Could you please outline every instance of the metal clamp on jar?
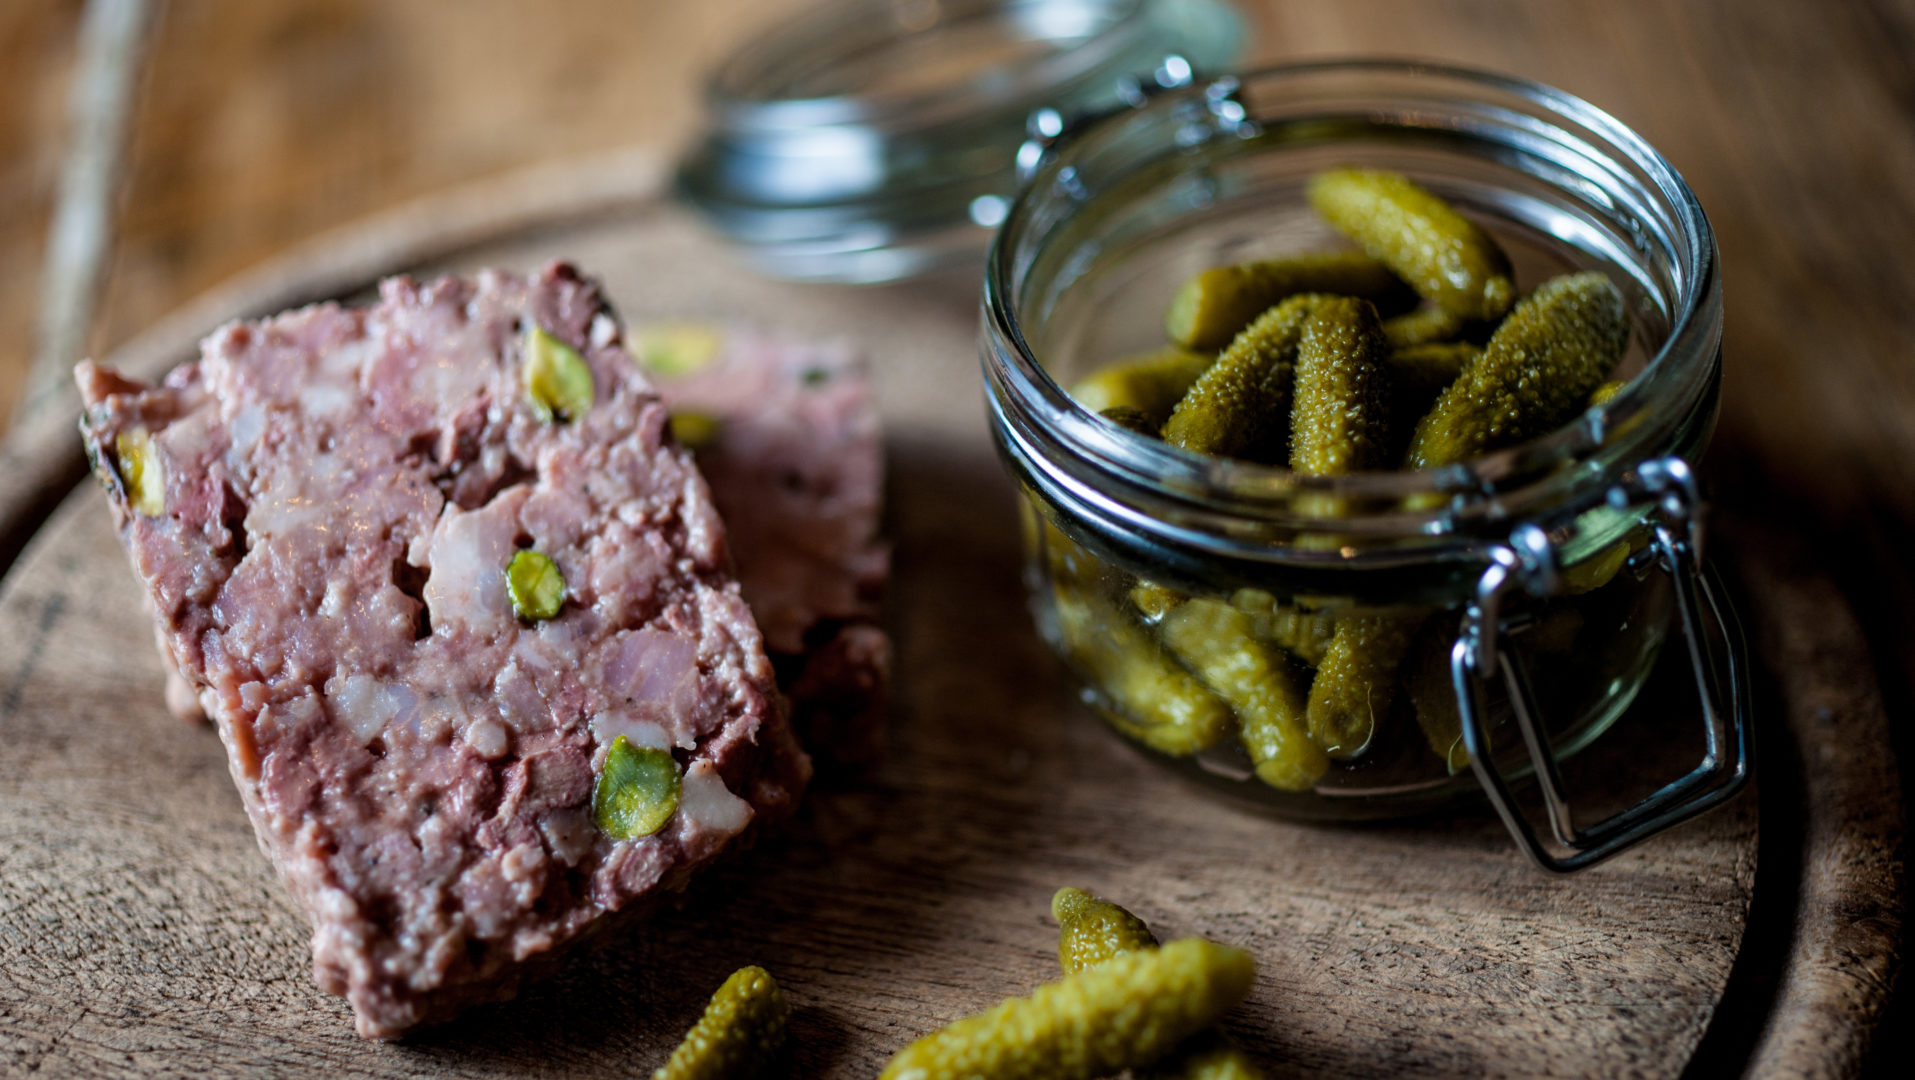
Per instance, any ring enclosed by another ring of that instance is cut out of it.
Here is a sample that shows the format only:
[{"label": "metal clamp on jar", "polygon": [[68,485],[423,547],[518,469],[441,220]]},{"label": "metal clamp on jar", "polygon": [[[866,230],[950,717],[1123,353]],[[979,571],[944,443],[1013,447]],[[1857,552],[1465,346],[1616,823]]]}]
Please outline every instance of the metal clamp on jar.
[{"label": "metal clamp on jar", "polygon": [[[1164,93],[1027,156],[1030,184],[1010,209],[988,262],[981,350],[995,435],[1029,502],[1027,576],[1038,625],[1079,680],[1085,701],[1132,741],[1196,779],[1297,818],[1344,819],[1400,815],[1483,790],[1525,851],[1550,870],[1577,870],[1730,797],[1749,776],[1746,658],[1732,614],[1701,566],[1701,502],[1688,464],[1704,447],[1716,416],[1722,318],[1714,236],[1695,198],[1669,164],[1633,132],[1587,103],[1536,83],[1408,63],[1346,62],[1275,68]],[[1099,367],[1163,344],[1162,311],[1179,284],[1205,268],[1339,245],[1302,194],[1312,175],[1341,166],[1399,171],[1460,209],[1508,250],[1521,289],[1568,270],[1601,270],[1622,292],[1631,333],[1619,393],[1542,438],[1437,469],[1324,476],[1185,451],[1099,418],[1064,389]],[[1600,737],[1636,698],[1672,625],[1681,631],[1702,701],[1704,760],[1652,794],[1595,825],[1578,824],[1560,763]],[[1314,694],[1326,679],[1362,693],[1348,730],[1315,730]],[[1553,846],[1522,812],[1512,787],[1533,780]]]}]

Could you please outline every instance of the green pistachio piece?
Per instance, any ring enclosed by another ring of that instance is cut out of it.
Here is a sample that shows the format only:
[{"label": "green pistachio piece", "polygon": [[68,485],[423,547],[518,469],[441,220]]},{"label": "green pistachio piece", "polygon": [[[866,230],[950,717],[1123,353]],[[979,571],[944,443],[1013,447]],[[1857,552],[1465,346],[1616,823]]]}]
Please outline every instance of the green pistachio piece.
[{"label": "green pistachio piece", "polygon": [[[634,352],[642,364],[653,373],[669,378],[689,375],[707,366],[717,355],[721,341],[721,334],[715,327],[694,323],[667,323],[644,328],[636,336]],[[806,385],[814,385],[808,371],[805,378]]]},{"label": "green pistachio piece", "polygon": [[508,589],[515,614],[522,618],[535,621],[549,619],[557,615],[565,599],[565,582],[562,574],[552,559],[541,553],[530,550],[521,550],[514,555],[507,567],[506,573]]},{"label": "green pistachio piece", "polygon": [[135,428],[116,435],[115,454],[130,508],[141,517],[157,517],[165,512],[165,470],[151,435],[145,428]]},{"label": "green pistachio piece", "polygon": [[541,327],[534,325],[527,330],[523,349],[522,380],[527,398],[540,420],[546,423],[577,420],[589,410],[595,401],[595,386],[591,369],[579,352]]},{"label": "green pistachio piece", "polygon": [[657,833],[671,819],[678,805],[681,787],[681,776],[678,764],[669,752],[663,749],[634,747],[622,734],[616,738],[609,749],[594,790],[594,816],[599,829],[613,840],[631,840]]},{"label": "green pistachio piece", "polygon": [[715,443],[720,434],[722,423],[719,418],[706,413],[691,411],[682,411],[671,414],[669,424],[672,435],[677,442],[691,450],[701,450]]}]

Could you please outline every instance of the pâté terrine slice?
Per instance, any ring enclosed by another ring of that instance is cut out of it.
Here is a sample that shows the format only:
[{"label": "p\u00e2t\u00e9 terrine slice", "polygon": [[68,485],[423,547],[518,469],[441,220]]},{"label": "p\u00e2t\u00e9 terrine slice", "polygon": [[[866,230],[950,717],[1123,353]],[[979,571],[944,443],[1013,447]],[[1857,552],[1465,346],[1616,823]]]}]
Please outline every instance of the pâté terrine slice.
[{"label": "p\u00e2t\u00e9 terrine slice", "polygon": [[324,304],[216,331],[197,359],[147,387],[87,363],[76,373],[87,406],[81,428],[151,609],[167,664],[215,723],[259,841],[314,926],[313,963],[318,984],[350,999],[361,1035],[388,1039],[473,1001],[501,998],[563,948],[678,887],[752,824],[788,812],[811,772],[784,719],[760,634],[729,570],[726,531],[690,454],[668,437],[667,412],[593,284],[562,263],[528,278],[493,272],[426,283],[392,278],[369,308]]},{"label": "p\u00e2t\u00e9 terrine slice", "polygon": [[864,356],[842,341],[804,341],[750,327],[668,324],[634,328],[634,350],[654,375],[678,430],[694,451],[730,533],[740,581],[792,706],[794,727],[813,756],[849,764],[867,764],[877,753],[891,655],[890,640],[879,624],[891,553],[880,537],[884,468],[882,432]]}]

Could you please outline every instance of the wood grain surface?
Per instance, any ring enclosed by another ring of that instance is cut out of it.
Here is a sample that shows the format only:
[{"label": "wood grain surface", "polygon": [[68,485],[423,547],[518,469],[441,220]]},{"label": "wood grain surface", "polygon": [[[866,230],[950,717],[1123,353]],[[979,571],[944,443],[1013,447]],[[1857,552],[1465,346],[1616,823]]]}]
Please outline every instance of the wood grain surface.
[{"label": "wood grain surface", "polygon": [[[1056,960],[1045,902],[1058,884],[1075,883],[1127,901],[1166,935],[1202,934],[1250,948],[1262,967],[1256,991],[1228,1028],[1279,1076],[1849,1075],[1862,1060],[1890,971],[1901,896],[1887,861],[1901,820],[1877,742],[1885,724],[1859,634],[1825,580],[1754,519],[1724,530],[1764,637],[1766,754],[1761,790],[1574,879],[1551,879],[1526,864],[1492,816],[1467,813],[1408,825],[1330,828],[1279,823],[1201,798],[1106,735],[1068,699],[1022,608],[1011,500],[975,407],[972,291],[954,280],[863,291],[780,285],[749,278],[674,212],[640,200],[611,219],[533,229],[453,252],[442,237],[411,236],[392,250],[431,252],[455,265],[532,265],[560,250],[597,271],[626,318],[752,318],[814,336],[854,332],[876,357],[892,467],[891,526],[899,551],[891,620],[900,647],[890,757],[873,776],[816,793],[797,823],[694,887],[687,905],[524,995],[396,1047],[359,1042],[344,1006],[311,985],[303,928],[253,844],[215,737],[166,716],[146,622],[98,494],[83,486],[39,529],[0,593],[0,719],[10,749],[0,767],[0,1070],[109,1076],[234,1074],[483,1076],[549,1070],[569,1075],[631,1075],[657,1064],[723,975],[742,962],[764,963],[785,982],[796,1006],[797,1076],[867,1076],[910,1037],[1051,977]],[[1692,710],[1678,679],[1655,690],[1583,769],[1636,772]],[[268,277],[228,298],[234,305],[282,303],[302,286]],[[192,348],[188,332],[172,343],[129,359],[156,369]]]}]

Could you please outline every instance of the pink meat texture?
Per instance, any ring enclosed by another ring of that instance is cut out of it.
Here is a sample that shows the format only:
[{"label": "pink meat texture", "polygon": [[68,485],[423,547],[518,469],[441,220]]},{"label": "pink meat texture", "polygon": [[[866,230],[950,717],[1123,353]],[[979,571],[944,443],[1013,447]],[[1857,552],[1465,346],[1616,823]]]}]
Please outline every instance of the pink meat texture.
[{"label": "pink meat texture", "polygon": [[[81,425],[177,681],[168,699],[199,706],[215,723],[261,845],[312,922],[314,974],[321,987],[350,999],[361,1035],[388,1039],[475,1001],[503,998],[566,947],[678,888],[750,826],[789,813],[811,771],[784,718],[759,630],[730,572],[726,529],[692,457],[666,435],[667,412],[592,283],[559,263],[529,278],[489,272],[425,284],[392,278],[370,308],[324,304],[216,331],[196,360],[149,387],[87,363],[76,372],[88,409]],[[594,779],[615,737],[671,751],[684,772],[675,816],[653,836],[613,841],[597,829],[592,811]],[[593,407],[568,421],[541,419],[522,390],[521,351],[534,324],[580,351],[596,384]],[[503,570],[524,547],[549,555],[564,575],[567,596],[556,618],[532,623],[514,615]],[[120,435],[146,430],[165,475],[163,513],[145,517],[129,502]]]},{"label": "pink meat texture", "polygon": [[[883,476],[882,436],[868,375],[859,355],[843,344],[797,342],[747,328],[697,328],[671,335],[681,342],[671,363],[660,363],[659,387],[670,409],[712,421],[712,436],[694,451],[730,534],[743,594],[753,610],[792,704],[794,725],[811,753],[845,765],[868,764],[877,754],[891,643],[877,623],[889,569],[889,550],[879,539]],[[642,329],[634,335],[643,359],[651,337]],[[682,342],[689,336],[698,355],[687,357]]]}]

